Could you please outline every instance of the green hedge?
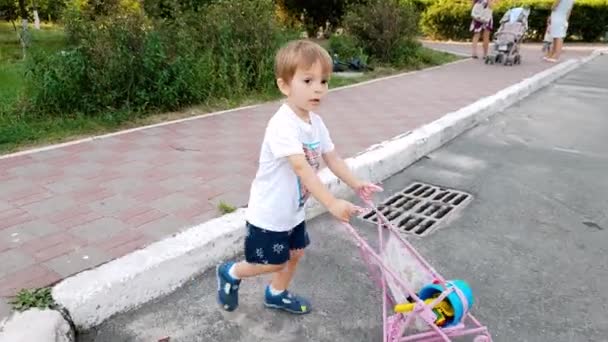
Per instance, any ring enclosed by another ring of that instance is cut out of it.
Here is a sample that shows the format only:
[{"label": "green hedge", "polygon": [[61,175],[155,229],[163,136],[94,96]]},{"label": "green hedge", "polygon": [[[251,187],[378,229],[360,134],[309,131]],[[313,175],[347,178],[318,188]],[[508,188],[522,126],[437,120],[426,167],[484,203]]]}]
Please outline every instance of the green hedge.
[{"label": "green hedge", "polygon": [[117,111],[147,112],[179,109],[185,106],[200,104],[219,99],[235,100],[254,94],[265,94],[275,92],[273,64],[275,51],[284,43],[296,37],[296,33],[282,29],[276,20],[272,0],[216,0],[201,13],[182,11],[176,20],[150,18],[138,10],[123,14],[118,13],[89,20],[77,9],[67,17],[66,31],[74,45],[58,54],[33,54],[27,64],[25,95],[22,111],[31,114],[64,116],[78,113],[93,115]]},{"label": "green hedge", "polygon": [[[470,39],[469,27],[471,20],[470,13],[472,5],[470,0],[433,0],[420,3],[425,7],[421,20],[421,27],[424,34],[434,39],[451,39],[455,40]],[[577,0],[571,14],[568,32],[570,40],[597,41],[604,39],[608,28],[608,0]],[[495,28],[499,26],[499,21],[507,10],[514,7],[526,6],[531,9],[529,20],[529,40],[541,40],[544,35],[547,18],[550,14],[553,0],[500,0],[494,7]]]}]

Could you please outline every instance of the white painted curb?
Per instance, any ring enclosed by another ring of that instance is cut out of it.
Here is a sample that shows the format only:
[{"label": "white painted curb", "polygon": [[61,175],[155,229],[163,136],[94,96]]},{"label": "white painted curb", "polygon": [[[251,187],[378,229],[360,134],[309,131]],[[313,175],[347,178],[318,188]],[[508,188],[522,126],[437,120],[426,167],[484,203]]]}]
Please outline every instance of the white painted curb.
[{"label": "white painted curb", "polygon": [[222,258],[231,257],[241,252],[245,229],[244,225],[245,211],[241,209],[234,213],[203,223],[173,237],[152,244],[142,249],[91,270],[85,271],[62,281],[53,288],[52,295],[56,302],[66,308],[78,329],[86,329],[97,325],[114,314],[134,307],[150,300],[171,292],[195,275],[217,264]]},{"label": "white painted curb", "polygon": [[[53,298],[68,310],[76,326],[82,330],[96,326],[114,314],[128,310],[158,297],[169,293],[200,272],[216,265],[221,259],[233,257],[241,252],[245,233],[244,224],[244,209],[201,224],[171,238],[157,242],[145,248],[94,269],[80,273],[59,283],[53,290]],[[519,83],[452,113],[420,128],[371,147],[364,152],[346,161],[357,176],[375,182],[381,182],[485,119],[522,99],[597,56],[601,53],[597,51],[584,60],[570,60],[533,76]],[[321,172],[321,179],[337,197],[349,197],[351,191],[326,169]],[[312,218],[326,211],[317,203],[311,200],[306,216]]]},{"label": "white painted curb", "polygon": [[73,342],[75,337],[70,325],[58,311],[48,309],[42,310],[36,308],[21,312],[16,312],[9,318],[0,324],[0,341],[5,342]]}]

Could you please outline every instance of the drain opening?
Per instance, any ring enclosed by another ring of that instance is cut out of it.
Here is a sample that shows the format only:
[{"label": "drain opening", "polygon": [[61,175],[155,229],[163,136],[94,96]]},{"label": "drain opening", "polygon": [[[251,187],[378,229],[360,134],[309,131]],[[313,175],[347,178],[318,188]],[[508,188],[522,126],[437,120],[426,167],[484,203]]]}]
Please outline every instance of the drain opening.
[{"label": "drain opening", "polygon": [[[406,187],[402,190],[392,195],[379,205],[378,209],[397,229],[406,234],[410,234],[420,236],[428,235],[446,223],[448,219],[467,205],[472,199],[471,195],[461,191],[423,183],[415,182]],[[377,215],[373,212],[359,216],[364,220],[370,222],[377,223],[378,219]]]}]

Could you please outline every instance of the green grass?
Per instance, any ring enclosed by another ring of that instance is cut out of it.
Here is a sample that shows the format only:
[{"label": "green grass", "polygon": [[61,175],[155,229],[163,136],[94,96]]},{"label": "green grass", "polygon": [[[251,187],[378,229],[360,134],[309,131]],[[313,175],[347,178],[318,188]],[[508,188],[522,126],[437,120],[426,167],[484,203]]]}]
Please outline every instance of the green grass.
[{"label": "green grass", "polygon": [[[65,34],[60,26],[52,25],[41,25],[41,30],[36,30],[33,25],[29,25],[29,31],[31,34],[31,49],[41,49],[45,51],[52,52],[59,50],[66,46],[65,38]],[[15,31],[11,23],[4,22],[0,22],[0,64],[11,62],[20,62],[22,59],[22,50],[18,34]],[[20,29],[19,23],[17,23],[17,29]]]},{"label": "green grass", "polygon": [[220,202],[218,205],[218,209],[222,215],[228,214],[233,212],[237,210],[236,209],[233,205],[231,205],[222,201],[220,201]]},{"label": "green grass", "polygon": [[[0,116],[7,112],[18,98],[23,88],[23,80],[24,64],[20,40],[11,23],[4,22],[0,22]],[[30,30],[32,36],[29,51],[42,50],[48,53],[56,52],[65,46],[65,35],[63,31],[60,27],[52,25],[41,25],[41,30],[35,30],[32,24]]]},{"label": "green grass", "polygon": [[[268,93],[253,94],[245,98],[216,99],[211,102],[176,112],[166,113],[148,113],[144,115],[126,112],[109,112],[95,117],[75,114],[54,117],[23,115],[17,115],[12,109],[23,88],[23,63],[19,58],[17,53],[17,59],[10,59],[0,60],[0,153],[7,153],[35,146],[66,141],[93,135],[106,133],[124,129],[192,116],[230,108],[275,100],[281,97],[276,89]],[[414,70],[450,62],[459,58],[452,55],[423,48],[421,53],[425,62],[421,62],[408,68],[398,69],[381,66],[372,71],[357,77],[345,77],[333,76],[330,81],[330,88],[340,87],[402,72]],[[64,46],[63,35],[57,27],[53,27],[44,32],[39,32],[39,46],[52,52]],[[5,42],[7,24],[0,25],[0,42]],[[18,41],[12,43],[12,50],[19,52],[20,48]],[[42,43],[45,33],[48,40],[46,45]],[[4,51],[11,50],[3,47]]]},{"label": "green grass", "polygon": [[19,63],[5,63],[0,65],[0,114],[7,112],[18,98],[23,85],[23,66]]},{"label": "green grass", "polygon": [[55,304],[51,294],[51,288],[47,288],[33,289],[22,289],[15,297],[11,302],[15,310],[20,311],[25,311],[31,308],[38,308],[42,309],[49,308]]}]

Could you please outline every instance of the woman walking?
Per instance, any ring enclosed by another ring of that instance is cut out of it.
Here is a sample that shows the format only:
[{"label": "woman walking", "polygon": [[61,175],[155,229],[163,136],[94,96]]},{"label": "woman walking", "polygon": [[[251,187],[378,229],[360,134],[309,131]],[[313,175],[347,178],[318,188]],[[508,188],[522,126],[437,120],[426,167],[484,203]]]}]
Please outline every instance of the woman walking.
[{"label": "woman walking", "polygon": [[560,57],[563,46],[563,41],[567,34],[568,22],[573,6],[575,0],[555,0],[553,5],[551,14],[548,20],[550,35],[553,39],[553,44],[544,59],[549,62],[553,63],[558,62]]},{"label": "woman walking", "polygon": [[472,58],[478,58],[477,51],[477,45],[481,34],[483,34],[483,58],[487,56],[489,47],[490,35],[493,28],[493,17],[492,8],[493,0],[473,0],[473,8],[471,13],[473,18],[470,27],[470,31],[474,32],[472,40]]}]

